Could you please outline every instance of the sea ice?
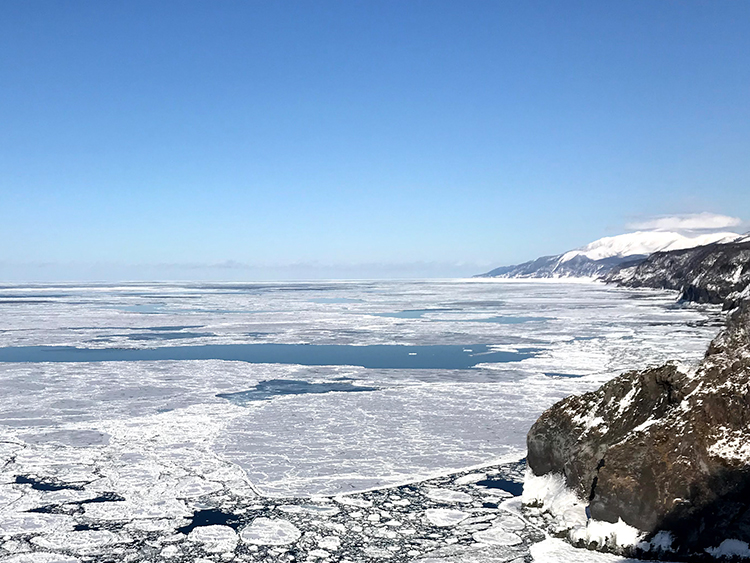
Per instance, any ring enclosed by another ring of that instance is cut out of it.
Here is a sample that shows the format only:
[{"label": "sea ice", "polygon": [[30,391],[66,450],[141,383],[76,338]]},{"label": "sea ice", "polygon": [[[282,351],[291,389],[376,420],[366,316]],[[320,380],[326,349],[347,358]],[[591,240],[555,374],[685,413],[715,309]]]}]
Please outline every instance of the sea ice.
[{"label": "sea ice", "polygon": [[72,530],[73,524],[73,520],[70,516],[59,514],[39,514],[17,513],[6,511],[0,517],[0,537],[5,536],[16,536],[40,533],[48,533],[63,530]]},{"label": "sea ice", "polygon": [[469,513],[453,509],[429,509],[425,511],[425,518],[432,524],[439,527],[446,527],[453,526],[461,522],[470,516]]},{"label": "sea ice", "polygon": [[280,519],[272,519],[261,517],[255,519],[252,524],[243,529],[240,533],[240,537],[243,542],[256,545],[277,546],[290,544],[295,542],[300,538],[301,534],[298,528],[288,521]]},{"label": "sea ice", "polygon": [[79,563],[79,559],[71,556],[60,554],[36,551],[37,552],[11,555],[11,556],[0,559],[0,563]]},{"label": "sea ice", "polygon": [[486,473],[471,473],[456,479],[455,482],[458,485],[464,485],[476,483],[487,478]]},{"label": "sea ice", "polygon": [[338,495],[334,497],[336,501],[344,505],[362,508],[368,508],[372,506],[372,502],[368,500],[359,498],[342,495]]},{"label": "sea ice", "polygon": [[424,494],[430,499],[436,502],[449,504],[458,503],[468,503],[473,501],[473,499],[470,495],[458,491],[454,491],[446,489],[430,489]]},{"label": "sea ice", "polygon": [[337,551],[341,545],[341,541],[339,537],[335,536],[328,536],[322,538],[318,540],[318,546],[322,549],[330,551]]},{"label": "sea ice", "polygon": [[510,546],[520,544],[523,540],[517,535],[504,529],[498,525],[485,530],[480,531],[473,533],[473,537],[477,542],[495,545]]},{"label": "sea ice", "polygon": [[34,537],[31,542],[43,548],[55,550],[56,549],[68,550],[80,554],[85,554],[104,546],[124,541],[119,536],[111,532],[104,530],[85,530],[83,531],[66,532]]},{"label": "sea ice", "polygon": [[188,536],[188,541],[194,542],[202,544],[205,550],[210,553],[221,553],[230,552],[234,550],[238,542],[238,537],[234,530],[229,526],[217,525],[201,526],[192,530]]},{"label": "sea ice", "polygon": [[[30,550],[27,536],[36,536],[36,545],[74,533],[78,544],[105,551],[130,549],[128,543],[108,543],[95,529],[74,531],[74,525],[122,526],[121,537],[165,536],[192,522],[194,512],[213,506],[222,513],[253,502],[267,507],[268,497],[308,497],[308,504],[326,506],[312,495],[336,495],[340,512],[330,519],[304,512],[287,512],[289,521],[257,518],[242,530],[243,540],[262,552],[266,548],[245,538],[297,541],[304,520],[327,534],[356,533],[370,513],[377,517],[385,543],[420,537],[435,503],[464,506],[471,502],[501,503],[504,495],[470,485],[488,465],[522,458],[527,430],[542,410],[564,396],[593,389],[620,371],[680,357],[688,366],[701,357],[706,344],[718,329],[714,307],[674,305],[673,293],[609,288],[600,284],[505,283],[478,281],[289,283],[285,284],[170,284],[4,286],[0,314],[9,321],[0,333],[0,346],[73,346],[83,349],[130,348],[247,343],[454,346],[471,354],[484,349],[532,354],[523,361],[481,364],[475,369],[367,369],[356,366],[308,366],[204,360],[85,363],[0,363],[0,426],[4,431],[0,450],[0,534]],[[223,398],[271,381],[301,382],[312,387],[337,383],[374,389],[365,393],[274,395],[239,406]],[[474,466],[474,474],[430,485],[452,491],[424,496],[422,487],[373,511],[370,491],[426,479]],[[439,531],[469,538],[490,522],[475,520],[473,528],[457,526]],[[485,553],[513,557],[517,547],[484,544]],[[569,522],[581,522],[582,506],[577,504],[562,514]],[[493,525],[520,534],[519,524],[502,516]],[[457,544],[449,561],[470,560],[467,552]],[[444,548],[426,538],[417,552]],[[196,526],[190,534],[195,539],[212,526]],[[27,512],[48,507],[72,514]],[[277,500],[272,505],[297,506],[299,501]],[[394,554],[372,543],[372,553]],[[309,544],[333,554],[332,545]],[[726,451],[735,445],[727,436]]]}]

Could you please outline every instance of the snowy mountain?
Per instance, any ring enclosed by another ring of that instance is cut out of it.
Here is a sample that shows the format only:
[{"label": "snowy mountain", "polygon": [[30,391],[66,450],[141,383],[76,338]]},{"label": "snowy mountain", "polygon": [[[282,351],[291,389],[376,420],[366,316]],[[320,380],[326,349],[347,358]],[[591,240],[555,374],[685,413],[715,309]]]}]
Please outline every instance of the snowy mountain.
[{"label": "snowy mountain", "polygon": [[597,277],[605,274],[615,267],[625,263],[641,261],[656,252],[687,249],[710,244],[731,242],[741,238],[740,234],[725,232],[689,236],[677,232],[661,231],[639,231],[616,236],[601,238],[583,247],[558,255],[541,257],[535,260],[516,265],[497,268],[477,277],[523,278]]}]

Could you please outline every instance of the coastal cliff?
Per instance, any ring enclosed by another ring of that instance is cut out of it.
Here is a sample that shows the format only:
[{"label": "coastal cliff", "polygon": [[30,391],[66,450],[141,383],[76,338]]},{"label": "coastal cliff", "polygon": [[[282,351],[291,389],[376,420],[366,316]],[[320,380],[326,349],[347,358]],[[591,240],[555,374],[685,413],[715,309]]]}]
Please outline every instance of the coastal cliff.
[{"label": "coastal cliff", "polygon": [[628,372],[610,381],[596,391],[564,399],[546,411],[528,433],[529,488],[537,491],[526,495],[526,503],[542,505],[548,502],[553,477],[571,493],[572,503],[586,516],[573,518],[558,507],[558,530],[579,545],[634,555],[691,559],[710,556],[750,558],[750,347],[750,241],[656,254],[638,266],[613,272],[611,280],[633,287],[665,287],[680,290],[683,299],[724,304],[729,311],[725,329],[714,339],[700,364],[692,370],[674,363],[642,371]]},{"label": "coastal cliff", "polygon": [[602,278],[605,282],[633,288],[643,287],[661,289],[670,289],[680,291],[682,300],[717,304],[724,303],[726,310],[733,307],[740,292],[750,284],[750,236],[746,236],[736,241],[723,244],[712,244],[693,248],[652,253],[647,259],[617,265]]}]

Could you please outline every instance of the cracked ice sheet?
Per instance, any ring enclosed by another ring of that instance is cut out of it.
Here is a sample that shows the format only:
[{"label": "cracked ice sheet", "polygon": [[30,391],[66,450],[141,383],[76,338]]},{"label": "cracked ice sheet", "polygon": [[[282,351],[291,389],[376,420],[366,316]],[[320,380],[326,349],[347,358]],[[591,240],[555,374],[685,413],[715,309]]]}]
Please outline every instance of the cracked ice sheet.
[{"label": "cracked ice sheet", "polygon": [[[260,342],[334,344],[462,344],[483,342],[524,346],[532,341],[544,346],[563,342],[585,333],[596,338],[637,339],[679,332],[686,322],[702,320],[703,316],[696,308],[666,310],[676,300],[673,293],[617,289],[600,284],[464,281],[411,282],[352,282],[297,284],[136,284],[121,286],[62,285],[58,286],[6,286],[1,289],[0,314],[14,319],[13,324],[0,333],[0,346],[65,345],[93,348],[113,347],[142,348],[158,346]],[[406,310],[425,312],[416,318],[383,317]],[[529,322],[515,322],[524,319],[542,319]],[[508,325],[491,319],[509,320]]]},{"label": "cracked ice sheet", "polygon": [[[259,284],[202,286],[194,284],[60,287],[45,305],[0,305],[14,324],[0,336],[4,345],[56,344],[101,347],[269,341],[282,343],[433,344],[484,342],[499,348],[534,347],[542,351],[533,359],[472,370],[367,370],[356,367],[312,367],[213,361],[129,362],[90,364],[0,364],[0,423],[11,443],[0,443],[1,463],[16,455],[13,468],[0,473],[0,483],[10,483],[16,474],[36,474],[86,486],[78,500],[111,490],[129,497],[126,502],[84,506],[87,513],[120,518],[142,517],[133,524],[146,528],[186,513],[192,498],[227,486],[253,494],[243,470],[262,491],[275,495],[333,494],[393,484],[464,467],[523,456],[526,430],[544,408],[566,395],[591,390],[621,369],[641,367],[669,358],[698,359],[716,328],[705,324],[707,310],[671,307],[673,294],[618,290],[595,284],[429,282],[325,284]],[[241,408],[215,396],[219,393],[243,391],[268,378],[328,382],[339,378],[380,389],[373,392],[278,397]],[[0,502],[27,509],[39,506],[44,494],[29,490],[22,499],[15,498],[23,486],[1,487]],[[211,334],[186,340],[129,340],[127,336],[149,330]],[[510,324],[475,321],[499,316],[509,318],[537,317],[548,320]],[[420,318],[377,317],[378,313],[425,309]],[[51,293],[52,288],[5,288],[1,291],[18,295]],[[579,378],[548,377],[547,372],[586,376]]]},{"label": "cracked ice sheet", "polygon": [[[124,522],[135,529],[167,529],[186,524],[184,518],[193,515],[192,505],[200,496],[230,488],[234,495],[255,496],[243,471],[236,466],[217,457],[208,445],[224,423],[222,417],[240,407],[196,405],[178,411],[122,420],[102,420],[98,426],[112,437],[107,445],[85,448],[56,444],[30,445],[17,451],[3,468],[0,474],[33,475],[44,480],[78,487],[84,490],[37,491],[26,485],[6,485],[0,488],[26,493],[6,506],[0,525],[0,534],[15,536],[36,532],[71,532],[73,522],[70,516],[55,514],[30,514],[24,511],[83,500],[83,517],[100,522]],[[112,501],[84,503],[88,499],[113,492],[122,499]],[[58,536],[76,545],[87,535],[76,533]],[[90,540],[102,541],[101,537],[93,535]]]}]

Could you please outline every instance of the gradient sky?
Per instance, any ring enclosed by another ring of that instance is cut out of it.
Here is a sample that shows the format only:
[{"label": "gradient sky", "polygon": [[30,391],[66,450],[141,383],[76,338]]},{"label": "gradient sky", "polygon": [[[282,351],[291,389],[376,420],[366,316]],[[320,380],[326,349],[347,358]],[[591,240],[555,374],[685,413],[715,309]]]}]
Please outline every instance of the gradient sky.
[{"label": "gradient sky", "polygon": [[376,1],[127,1],[3,1],[0,17],[0,280],[41,279],[344,277],[464,275],[573,248],[656,216],[709,212],[750,219],[750,2],[732,1]]}]

